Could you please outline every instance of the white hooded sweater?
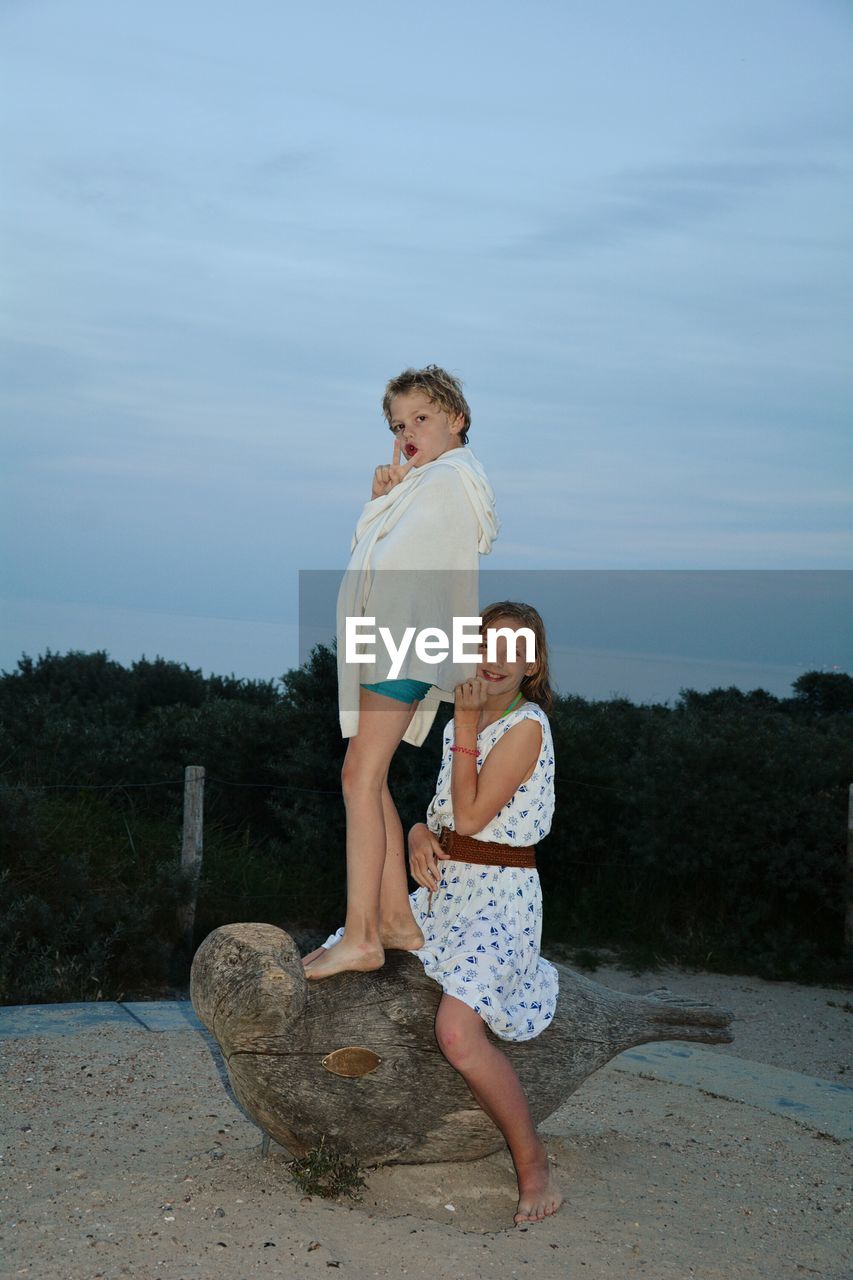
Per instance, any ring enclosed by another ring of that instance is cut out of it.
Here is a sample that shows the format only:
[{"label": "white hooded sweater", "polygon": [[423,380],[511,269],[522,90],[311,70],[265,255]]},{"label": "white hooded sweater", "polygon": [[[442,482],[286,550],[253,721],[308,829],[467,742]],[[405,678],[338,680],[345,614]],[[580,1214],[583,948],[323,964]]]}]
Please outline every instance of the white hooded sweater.
[{"label": "white hooded sweater", "polygon": [[[452,448],[433,461],[410,471],[391,492],[365,504],[353,537],[351,558],[340,587],[337,605],[337,649],[341,735],[351,737],[358,733],[360,683],[375,683],[389,678],[391,659],[381,640],[376,640],[376,665],[345,662],[345,618],[375,617],[376,636],[381,625],[390,629],[399,646],[406,628],[440,628],[451,640],[454,617],[476,617],[479,612],[478,581],[479,554],[488,554],[499,529],[494,493],[482,465],[467,446]],[[416,655],[413,641],[397,677],[420,680],[435,686],[419,704],[403,740],[420,746],[430,729],[440,701],[452,701],[454,685],[474,674],[475,664],[452,664],[452,654],[438,664],[425,663]]]}]

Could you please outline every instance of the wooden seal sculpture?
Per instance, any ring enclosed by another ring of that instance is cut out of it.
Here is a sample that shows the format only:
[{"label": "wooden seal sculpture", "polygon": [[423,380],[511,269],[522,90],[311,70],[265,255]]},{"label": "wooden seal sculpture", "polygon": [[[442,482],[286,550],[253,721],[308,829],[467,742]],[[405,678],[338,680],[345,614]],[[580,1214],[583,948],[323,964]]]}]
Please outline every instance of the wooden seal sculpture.
[{"label": "wooden seal sculpture", "polygon": [[[323,982],[309,983],[304,976],[299,951],[288,934],[269,924],[240,922],[214,930],[199,947],[192,965],[191,997],[196,1013],[220,1045],[237,1100],[264,1132],[297,1156],[317,1146],[322,1138],[331,1149],[356,1156],[365,1164],[475,1160],[503,1147],[502,1135],[473,1099],[460,1075],[444,1060],[435,1039],[433,1024],[442,989],[426,975],[416,956],[389,951],[384,968],[375,972],[342,974]],[[521,1078],[536,1124],[554,1112],[587,1077],[630,1046],[660,1040],[688,1040],[709,1043],[729,1043],[731,1013],[657,993],[639,997],[615,992],[558,965],[561,989],[554,1023],[534,1040],[515,1044],[497,1040]]]}]

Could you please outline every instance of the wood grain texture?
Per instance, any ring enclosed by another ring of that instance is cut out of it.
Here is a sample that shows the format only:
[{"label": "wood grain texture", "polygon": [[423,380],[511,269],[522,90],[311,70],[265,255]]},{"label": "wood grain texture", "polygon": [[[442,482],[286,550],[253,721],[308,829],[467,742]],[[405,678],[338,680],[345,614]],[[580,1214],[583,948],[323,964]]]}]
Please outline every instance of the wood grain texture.
[{"label": "wood grain texture", "polygon": [[[304,976],[299,952],[289,935],[268,923],[237,923],[217,929],[200,945],[192,964],[191,999],[197,1015],[219,1043],[237,1099],[268,1135],[297,1155],[314,1148],[324,1136],[328,1147],[356,1155],[365,1164],[479,1159],[503,1146],[503,1136],[475,1103],[463,1079],[444,1059],[435,1040],[434,1021],[442,989],[426,975],[418,959],[405,953],[389,951],[384,969],[371,973],[348,973],[310,984]],[[508,1055],[523,1084],[536,1124],[554,1112],[588,1076],[630,1046],[661,1040],[687,1040],[705,1043],[730,1043],[731,1013],[659,992],[640,997],[614,992],[559,964],[560,994],[553,1024],[534,1040],[516,1044],[495,1040]],[[322,1061],[337,1050],[352,1046],[370,1050],[381,1060],[366,1076],[346,1078],[327,1071]]]}]

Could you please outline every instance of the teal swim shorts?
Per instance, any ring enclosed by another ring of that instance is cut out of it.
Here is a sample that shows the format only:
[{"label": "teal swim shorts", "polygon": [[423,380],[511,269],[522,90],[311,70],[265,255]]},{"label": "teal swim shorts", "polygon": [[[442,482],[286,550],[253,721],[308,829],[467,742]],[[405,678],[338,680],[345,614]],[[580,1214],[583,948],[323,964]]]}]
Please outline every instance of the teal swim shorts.
[{"label": "teal swim shorts", "polygon": [[373,684],[362,684],[361,687],[384,696],[407,703],[423,700],[433,685],[422,681],[413,679],[397,679],[384,681]]}]

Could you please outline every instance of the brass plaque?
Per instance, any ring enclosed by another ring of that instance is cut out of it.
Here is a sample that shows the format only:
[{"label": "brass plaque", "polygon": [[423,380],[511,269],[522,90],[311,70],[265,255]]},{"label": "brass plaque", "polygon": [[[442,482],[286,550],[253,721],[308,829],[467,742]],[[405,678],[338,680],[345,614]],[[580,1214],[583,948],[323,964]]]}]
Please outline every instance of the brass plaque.
[{"label": "brass plaque", "polygon": [[342,1077],[349,1078],[361,1077],[373,1071],[381,1063],[381,1058],[370,1049],[352,1046],[337,1049],[322,1059],[322,1065],[328,1071]]}]

